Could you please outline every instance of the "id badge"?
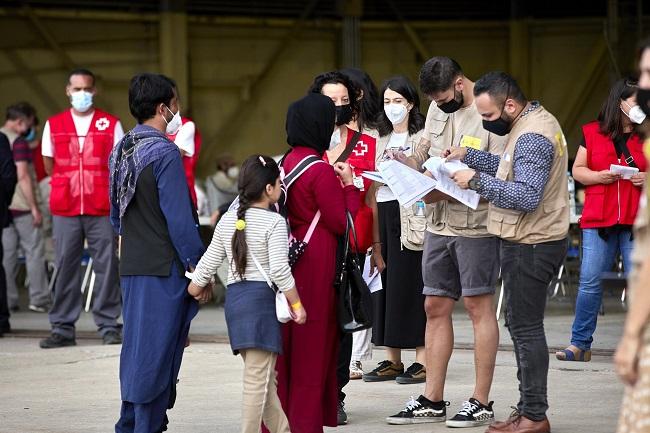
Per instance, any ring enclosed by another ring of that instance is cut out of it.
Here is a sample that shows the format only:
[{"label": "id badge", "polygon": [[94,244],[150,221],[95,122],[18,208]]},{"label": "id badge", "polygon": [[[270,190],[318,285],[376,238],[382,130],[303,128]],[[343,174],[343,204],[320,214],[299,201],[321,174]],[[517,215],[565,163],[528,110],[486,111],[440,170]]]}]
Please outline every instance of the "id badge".
[{"label": "id badge", "polygon": [[364,191],[365,189],[363,177],[359,176],[360,177],[354,176],[353,177],[353,182],[354,186],[360,190],[360,191]]},{"label": "id badge", "polygon": [[467,135],[463,135],[461,138],[460,143],[460,147],[468,147],[473,149],[480,150],[481,148],[481,139],[476,137],[474,137]]}]

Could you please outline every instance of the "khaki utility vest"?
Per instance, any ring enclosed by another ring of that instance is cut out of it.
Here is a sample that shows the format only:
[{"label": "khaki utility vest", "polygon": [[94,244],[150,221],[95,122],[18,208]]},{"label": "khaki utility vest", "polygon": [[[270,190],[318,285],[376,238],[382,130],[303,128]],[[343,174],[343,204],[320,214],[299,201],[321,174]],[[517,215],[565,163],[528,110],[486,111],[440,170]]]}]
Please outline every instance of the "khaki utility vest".
[{"label": "khaki utility vest", "polygon": [[[430,140],[429,156],[440,156],[443,151],[451,147],[468,147],[500,155],[504,148],[507,137],[501,137],[485,130],[482,126],[482,119],[474,103],[455,112],[450,114],[445,113],[432,102],[427,115],[424,138]],[[429,231],[435,234],[469,237],[484,237],[491,236],[487,229],[488,211],[488,203],[480,202],[476,210],[454,201],[442,201],[428,206],[433,210],[427,213],[432,216],[429,220]]]},{"label": "khaki utility vest", "polygon": [[[408,207],[400,206],[400,223],[401,227],[400,236],[400,240],[403,247],[415,251],[419,251],[423,250],[424,244],[424,236],[427,225],[427,218],[423,215],[416,215],[416,204]],[[380,164],[390,138],[390,134],[385,136],[377,138],[376,151],[377,158],[376,161],[376,167]],[[421,139],[423,131],[421,130],[414,134],[408,136],[405,145],[413,150]]]},{"label": "khaki utility vest", "polygon": [[517,141],[524,134],[533,133],[541,135],[554,144],[554,156],[548,180],[543,193],[542,199],[536,210],[530,213],[517,210],[500,208],[490,203],[489,208],[488,228],[489,232],[507,241],[528,244],[533,244],[561,240],[567,236],[569,225],[568,183],[567,179],[568,157],[566,143],[561,127],[555,117],[541,106],[516,119],[510,134],[496,174],[496,178],[506,181],[514,180],[513,159]]}]

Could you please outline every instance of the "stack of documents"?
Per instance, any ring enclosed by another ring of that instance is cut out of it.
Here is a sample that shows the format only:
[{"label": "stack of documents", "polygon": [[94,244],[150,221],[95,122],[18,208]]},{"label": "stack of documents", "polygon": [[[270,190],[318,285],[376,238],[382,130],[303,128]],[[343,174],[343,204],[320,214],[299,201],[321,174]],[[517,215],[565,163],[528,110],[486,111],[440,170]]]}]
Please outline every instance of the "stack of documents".
[{"label": "stack of documents", "polygon": [[610,164],[610,171],[614,174],[620,175],[622,179],[626,179],[628,180],[632,178],[635,174],[639,173],[639,169],[635,167],[624,166],[620,165]]},{"label": "stack of documents", "polygon": [[361,175],[367,178],[387,185],[391,190],[399,202],[401,206],[407,207],[412,205],[434,189],[436,185],[435,180],[395,160],[388,160],[380,164],[378,172],[365,172]]},{"label": "stack of documents", "polygon": [[451,178],[455,172],[460,170],[469,169],[467,165],[457,160],[447,161],[443,158],[437,157],[431,157],[423,164],[423,168],[432,173],[437,181],[436,189],[475,210],[477,208],[480,198],[479,194],[472,190],[465,190],[459,187]]}]

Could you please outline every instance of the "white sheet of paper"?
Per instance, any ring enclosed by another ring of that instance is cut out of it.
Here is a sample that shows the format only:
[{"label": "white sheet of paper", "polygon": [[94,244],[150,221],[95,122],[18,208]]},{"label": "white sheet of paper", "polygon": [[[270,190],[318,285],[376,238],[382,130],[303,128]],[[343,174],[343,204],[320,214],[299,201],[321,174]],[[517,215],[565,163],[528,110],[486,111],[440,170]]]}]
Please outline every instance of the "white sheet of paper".
[{"label": "white sheet of paper", "polygon": [[469,168],[467,165],[459,161],[451,161],[445,162],[444,158],[436,157],[431,157],[422,166],[433,174],[437,181],[435,188],[436,189],[466,205],[474,210],[477,208],[480,198],[479,194],[472,190],[465,190],[459,187],[450,177],[456,171]]},{"label": "white sheet of paper", "polygon": [[457,160],[447,161],[443,158],[439,157],[430,157],[423,165],[423,167],[432,173],[434,173],[439,170],[441,170],[449,176],[453,175],[457,171],[470,168],[462,162]]},{"label": "white sheet of paper", "polygon": [[364,171],[361,175],[366,178],[373,181],[379,182],[383,184],[386,183],[384,179],[378,171]]},{"label": "white sheet of paper", "polygon": [[610,170],[612,173],[621,175],[622,178],[627,180],[631,179],[633,175],[639,173],[639,168],[624,166],[620,165],[612,164],[610,166]]},{"label": "white sheet of paper", "polygon": [[363,272],[363,276],[364,280],[368,286],[371,293],[374,293],[383,289],[381,278],[379,273],[376,269],[372,275],[370,273],[370,256],[366,256]]},{"label": "white sheet of paper", "polygon": [[434,189],[436,185],[436,181],[411,168],[406,165],[394,160],[388,160],[380,164],[378,170],[382,177],[395,195],[401,206],[407,207],[412,205]]}]

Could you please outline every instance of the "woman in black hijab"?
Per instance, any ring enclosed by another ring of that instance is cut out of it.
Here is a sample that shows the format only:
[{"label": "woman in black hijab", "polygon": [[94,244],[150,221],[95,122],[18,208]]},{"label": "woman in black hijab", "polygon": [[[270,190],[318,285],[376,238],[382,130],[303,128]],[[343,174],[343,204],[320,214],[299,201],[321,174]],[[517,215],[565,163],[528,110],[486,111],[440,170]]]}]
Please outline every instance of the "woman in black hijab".
[{"label": "woman in black hijab", "polygon": [[346,210],[355,214],[359,205],[359,191],[353,184],[352,171],[348,164],[340,163],[331,166],[321,159],[328,148],[335,121],[334,103],[329,98],[320,94],[311,93],[290,105],[286,120],[287,142],[292,148],[282,163],[286,174],[307,158],[311,158],[314,163],[291,185],[287,193],[287,206],[291,232],[296,239],[304,240],[313,221],[317,221],[313,234],[304,253],[292,269],[303,307],[310,312],[307,322],[299,327],[289,323],[283,325],[283,353],[279,358],[276,366],[278,373],[278,393],[293,433],[309,433],[322,432],[323,426],[335,427],[337,423],[337,386],[336,373],[339,333],[336,319],[334,282],[337,240],[346,231]]}]

